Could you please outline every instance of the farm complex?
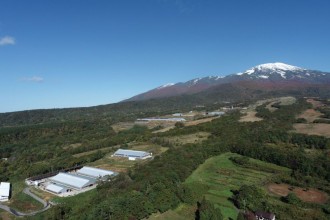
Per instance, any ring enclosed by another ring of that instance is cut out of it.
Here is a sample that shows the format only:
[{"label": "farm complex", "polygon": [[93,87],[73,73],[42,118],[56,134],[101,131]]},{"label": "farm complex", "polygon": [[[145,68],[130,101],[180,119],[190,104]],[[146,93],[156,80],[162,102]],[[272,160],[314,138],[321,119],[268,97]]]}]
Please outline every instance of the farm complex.
[{"label": "farm complex", "polygon": [[96,187],[98,181],[105,181],[109,177],[117,175],[117,173],[112,171],[85,166],[81,168],[69,170],[68,172],[62,172],[54,173],[50,175],[31,178],[26,180],[27,184],[31,185],[35,185],[36,187],[40,189],[62,197],[75,195],[92,189]]}]

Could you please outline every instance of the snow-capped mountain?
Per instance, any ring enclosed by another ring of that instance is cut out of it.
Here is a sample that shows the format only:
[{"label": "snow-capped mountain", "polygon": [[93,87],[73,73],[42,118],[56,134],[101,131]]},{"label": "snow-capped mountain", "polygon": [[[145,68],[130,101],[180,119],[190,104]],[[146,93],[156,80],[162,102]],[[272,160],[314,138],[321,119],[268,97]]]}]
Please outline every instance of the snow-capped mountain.
[{"label": "snow-capped mountain", "polygon": [[172,83],[166,84],[151,90],[145,93],[140,94],[125,101],[145,100],[146,99],[166,97],[187,94],[192,94],[197,93],[218,85],[229,83],[236,83],[244,81],[257,82],[260,84],[272,83],[273,87],[280,83],[293,84],[330,84],[330,73],[323,72],[314,70],[310,70],[278,62],[274,63],[268,63],[259,65],[251,68],[243,72],[232,74],[225,76],[208,76],[206,77],[193,79],[186,82]]},{"label": "snow-capped mountain", "polygon": [[253,80],[254,79],[259,79],[278,80],[297,80],[301,81],[305,80],[310,81],[323,83],[319,80],[327,76],[325,73],[318,71],[310,70],[282,63],[268,63],[260,65],[254,67],[241,73],[237,73],[236,75],[245,80],[249,79]]}]

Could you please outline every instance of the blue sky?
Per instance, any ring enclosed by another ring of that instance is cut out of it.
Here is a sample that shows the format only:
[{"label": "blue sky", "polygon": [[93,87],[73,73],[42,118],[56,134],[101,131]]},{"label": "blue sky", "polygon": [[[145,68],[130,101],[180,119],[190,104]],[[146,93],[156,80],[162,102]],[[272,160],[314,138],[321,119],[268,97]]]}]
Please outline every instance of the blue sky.
[{"label": "blue sky", "polygon": [[256,65],[269,62],[282,62],[298,66],[330,72],[330,0],[324,0],[104,0],[58,0],[54,1],[36,0],[0,0],[0,112],[4,112],[30,109],[90,106],[116,102],[166,83],[184,81],[199,77],[211,75],[225,75],[242,71]]}]

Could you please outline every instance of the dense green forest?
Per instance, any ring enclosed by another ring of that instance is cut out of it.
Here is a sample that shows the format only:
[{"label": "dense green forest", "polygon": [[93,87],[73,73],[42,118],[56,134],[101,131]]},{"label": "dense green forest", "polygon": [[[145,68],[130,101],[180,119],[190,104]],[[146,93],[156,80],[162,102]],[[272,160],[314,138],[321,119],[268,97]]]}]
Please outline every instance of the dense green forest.
[{"label": "dense green forest", "polygon": [[[111,146],[115,149],[119,145],[124,145],[133,141],[151,141],[155,143],[164,143],[169,149],[146,164],[133,166],[128,173],[122,173],[110,181],[99,184],[97,189],[75,198],[64,199],[48,211],[32,218],[47,219],[143,219],[156,212],[163,212],[175,208],[182,203],[193,205],[199,202],[196,208],[200,216],[222,216],[213,205],[206,201],[193,189],[183,183],[190,174],[208,158],[230,152],[272,163],[292,169],[292,174],[279,176],[275,180],[303,187],[315,187],[330,194],[330,160],[325,152],[330,149],[330,140],[320,136],[311,136],[289,132],[296,120],[295,116],[310,106],[303,99],[299,99],[295,104],[284,106],[277,105],[277,111],[271,112],[263,105],[257,108],[257,115],[265,120],[252,123],[241,123],[237,121],[241,116],[239,112],[233,112],[210,122],[188,127],[180,126],[163,133],[153,133],[145,127],[135,126],[131,129],[117,133],[110,127],[114,120],[105,118],[72,122],[55,122],[47,124],[24,126],[17,128],[6,127],[0,130],[0,155],[9,159],[1,162],[0,180],[23,180],[27,177],[98,160],[104,156],[100,151],[80,157],[72,157],[73,154]],[[251,192],[258,194],[258,189],[245,187],[238,191],[233,199],[238,208],[242,208],[241,204],[242,198],[248,202],[247,207],[252,211],[261,208],[278,213],[282,218],[284,211],[291,218],[303,215],[304,211],[294,212],[294,206],[289,210],[282,210],[282,206],[275,206],[265,203],[264,199],[257,197],[251,201],[245,196]],[[208,132],[212,135],[202,143],[188,144],[181,147],[176,147],[164,142],[164,138],[169,137],[195,133],[200,131]],[[317,219],[325,219],[329,217],[329,204],[321,205],[310,205],[302,203],[296,203],[297,207],[307,207],[321,210],[317,215]],[[314,154],[310,153],[305,149],[314,149]],[[80,143],[78,147],[71,147],[75,143]],[[291,203],[293,199],[289,197],[286,201]]]}]

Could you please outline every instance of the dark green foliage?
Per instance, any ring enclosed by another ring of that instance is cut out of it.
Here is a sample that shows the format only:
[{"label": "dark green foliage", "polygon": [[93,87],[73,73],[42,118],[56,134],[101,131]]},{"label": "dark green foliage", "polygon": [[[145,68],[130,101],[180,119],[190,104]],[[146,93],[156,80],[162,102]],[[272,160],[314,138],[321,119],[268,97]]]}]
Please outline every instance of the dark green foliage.
[{"label": "dark green foliage", "polygon": [[307,120],[304,118],[297,118],[296,121],[296,123],[307,123]]},{"label": "dark green foliage", "polygon": [[284,196],[282,200],[287,203],[294,205],[299,205],[301,204],[301,200],[295,195],[295,193],[290,192],[285,198]]},{"label": "dark green foliage", "polygon": [[213,219],[222,220],[223,218],[223,217],[220,209],[215,208],[213,204],[209,201],[207,201],[204,197],[202,201],[197,203],[196,219],[199,220],[215,220]]},{"label": "dark green foliage", "polygon": [[235,194],[234,198],[233,198],[237,207],[243,210],[249,210],[247,209],[254,211],[261,210],[265,210],[267,207],[267,199],[267,195],[255,186],[253,185],[251,186],[243,185]]},{"label": "dark green foliage", "polygon": [[176,122],[175,125],[176,128],[183,128],[184,127],[184,123],[182,122]]}]

